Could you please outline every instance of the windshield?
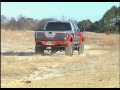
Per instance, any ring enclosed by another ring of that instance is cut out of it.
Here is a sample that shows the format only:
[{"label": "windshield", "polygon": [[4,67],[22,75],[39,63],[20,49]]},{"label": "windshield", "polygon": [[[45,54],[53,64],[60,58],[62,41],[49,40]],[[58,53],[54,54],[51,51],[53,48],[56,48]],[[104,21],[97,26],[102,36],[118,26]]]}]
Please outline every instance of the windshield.
[{"label": "windshield", "polygon": [[71,26],[70,23],[58,22],[51,22],[47,24],[46,29],[48,31],[60,31],[71,30]]}]

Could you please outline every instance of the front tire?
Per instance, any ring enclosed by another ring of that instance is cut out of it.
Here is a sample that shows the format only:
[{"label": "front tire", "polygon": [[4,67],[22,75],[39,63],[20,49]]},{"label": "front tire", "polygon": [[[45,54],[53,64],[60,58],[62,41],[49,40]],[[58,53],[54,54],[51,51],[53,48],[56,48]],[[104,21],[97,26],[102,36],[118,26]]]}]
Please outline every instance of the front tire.
[{"label": "front tire", "polygon": [[71,43],[70,45],[65,47],[65,55],[70,56],[74,55],[73,54],[73,44]]},{"label": "front tire", "polygon": [[44,53],[44,48],[45,47],[41,46],[36,45],[35,48],[35,54],[39,54],[43,55]]}]

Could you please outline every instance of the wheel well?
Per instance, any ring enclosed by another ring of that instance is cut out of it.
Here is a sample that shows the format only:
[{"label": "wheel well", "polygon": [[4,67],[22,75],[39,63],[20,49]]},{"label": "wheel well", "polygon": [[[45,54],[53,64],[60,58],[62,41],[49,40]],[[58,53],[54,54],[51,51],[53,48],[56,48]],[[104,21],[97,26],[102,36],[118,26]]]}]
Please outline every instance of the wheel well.
[{"label": "wheel well", "polygon": [[84,40],[85,39],[82,39],[82,43]]},{"label": "wheel well", "polygon": [[73,42],[73,40],[74,39],[70,38],[70,42]]}]

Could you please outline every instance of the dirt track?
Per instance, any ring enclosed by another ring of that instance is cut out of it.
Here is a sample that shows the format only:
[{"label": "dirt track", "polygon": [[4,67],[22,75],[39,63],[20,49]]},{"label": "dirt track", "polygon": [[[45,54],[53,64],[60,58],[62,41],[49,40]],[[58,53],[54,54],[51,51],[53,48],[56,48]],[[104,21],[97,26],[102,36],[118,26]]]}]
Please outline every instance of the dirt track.
[{"label": "dirt track", "polygon": [[1,67],[2,65],[1,72],[1,80],[2,78],[1,86],[4,87],[120,87],[119,84],[119,44],[119,36],[117,35],[111,35],[109,36],[104,34],[88,33],[86,31],[85,36],[86,34],[87,38],[85,42],[85,50],[84,54],[79,55],[78,56],[77,51],[74,51],[74,55],[72,57],[66,56],[65,57],[64,52],[57,52],[56,54],[52,55],[51,55],[46,51],[44,56],[34,54],[34,32],[28,32],[30,31],[22,32],[18,32],[14,31],[14,32],[11,31],[7,32],[3,30],[2,29],[1,38],[1,47],[2,51],[1,60]]}]

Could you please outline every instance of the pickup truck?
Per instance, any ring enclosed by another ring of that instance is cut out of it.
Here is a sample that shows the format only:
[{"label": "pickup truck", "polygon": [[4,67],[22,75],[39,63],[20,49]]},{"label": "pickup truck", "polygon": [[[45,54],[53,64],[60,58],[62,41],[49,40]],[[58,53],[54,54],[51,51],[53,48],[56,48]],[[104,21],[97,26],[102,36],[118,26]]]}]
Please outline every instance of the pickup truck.
[{"label": "pickup truck", "polygon": [[78,51],[78,54],[80,54],[84,52],[84,37],[83,30],[79,28],[78,27],[76,22],[74,21],[51,21],[47,22],[43,30],[38,29],[38,30],[35,31],[35,44],[36,42],[35,48],[35,52],[36,54],[40,54],[42,55],[44,54],[44,50],[50,50],[52,55],[58,51],[63,51],[63,50],[65,51],[65,55],[70,56],[74,55],[73,54],[73,51],[76,50]]}]

